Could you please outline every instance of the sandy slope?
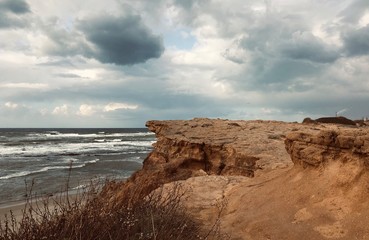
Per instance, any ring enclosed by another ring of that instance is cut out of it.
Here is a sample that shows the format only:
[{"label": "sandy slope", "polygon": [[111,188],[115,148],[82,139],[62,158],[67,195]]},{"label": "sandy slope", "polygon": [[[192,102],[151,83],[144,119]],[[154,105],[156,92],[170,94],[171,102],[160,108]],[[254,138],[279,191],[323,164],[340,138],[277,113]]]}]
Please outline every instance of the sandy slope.
[{"label": "sandy slope", "polygon": [[[275,170],[255,178],[216,176],[206,176],[191,178],[182,182],[187,195],[185,203],[191,213],[210,227],[215,222],[221,205],[225,202],[225,207],[221,213],[221,227],[222,231],[229,234],[232,239],[369,239],[369,219],[368,174],[363,175],[360,180],[350,185],[343,185],[336,180],[336,175],[346,171],[348,175],[351,169],[345,169],[339,166],[332,166],[323,170],[300,169],[296,168],[282,169]],[[165,187],[170,187],[171,183]]]}]

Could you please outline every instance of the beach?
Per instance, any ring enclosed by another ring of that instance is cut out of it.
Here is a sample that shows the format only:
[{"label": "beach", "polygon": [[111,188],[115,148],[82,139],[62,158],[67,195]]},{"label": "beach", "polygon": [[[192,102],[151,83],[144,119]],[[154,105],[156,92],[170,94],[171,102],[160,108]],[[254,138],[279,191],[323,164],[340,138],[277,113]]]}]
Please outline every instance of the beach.
[{"label": "beach", "polygon": [[58,205],[63,205],[68,203],[67,199],[69,199],[71,205],[75,202],[84,202],[88,196],[90,197],[95,195],[104,185],[104,183],[90,182],[88,186],[93,186],[96,188],[96,192],[91,192],[91,188],[87,188],[61,192],[56,193],[52,195],[34,196],[26,200],[21,200],[0,204],[0,224],[3,224],[6,219],[6,217],[10,218],[11,214],[14,216],[17,221],[19,221],[22,219],[24,211],[28,212],[30,208],[37,211],[37,209],[43,210],[46,206],[50,210],[54,209]]},{"label": "beach", "polygon": [[0,205],[0,220],[2,224],[5,219],[5,215],[10,216],[10,211],[13,213],[16,219],[20,219],[22,215],[22,212],[25,208],[26,201],[19,201],[17,202]]}]

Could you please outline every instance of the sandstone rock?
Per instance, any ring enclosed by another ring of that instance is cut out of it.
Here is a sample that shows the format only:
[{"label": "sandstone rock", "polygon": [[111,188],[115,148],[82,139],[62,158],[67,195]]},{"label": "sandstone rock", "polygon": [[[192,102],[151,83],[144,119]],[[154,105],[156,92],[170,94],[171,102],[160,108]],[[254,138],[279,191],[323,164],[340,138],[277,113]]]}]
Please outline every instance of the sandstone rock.
[{"label": "sandstone rock", "polygon": [[154,146],[154,151],[145,161],[145,165],[149,166],[158,162],[164,164],[171,163],[181,168],[192,169],[196,170],[201,169],[209,174],[253,176],[256,169],[270,169],[274,167],[276,163],[280,163],[285,166],[289,165],[289,161],[288,156],[283,149],[285,134],[296,124],[273,121],[235,121],[223,120],[201,119],[197,119],[186,121],[148,121],[146,125],[152,131],[156,133],[157,138],[157,142]]},{"label": "sandstone rock", "polygon": [[[362,212],[369,214],[368,190],[369,178],[367,167],[369,144],[368,129],[346,128],[340,125],[305,125],[290,123],[252,121],[248,122],[237,122],[237,125],[222,121],[207,127],[210,132],[181,128],[180,140],[187,142],[200,142],[214,153],[224,151],[224,145],[227,147],[225,153],[208,157],[208,153],[200,154],[196,149],[192,154],[199,156],[196,160],[201,162],[203,158],[213,162],[211,166],[220,166],[216,164],[222,162],[225,166],[218,172],[206,169],[207,175],[179,181],[189,190],[184,203],[191,214],[210,228],[219,215],[219,203],[227,204],[220,214],[221,230],[230,235],[232,239],[299,239],[302,235],[306,239],[366,239],[369,235],[369,230]],[[157,145],[153,151],[166,156],[167,162],[176,161],[178,157],[170,153],[169,147],[164,145],[166,137],[171,136],[172,128],[178,128],[184,124],[169,122],[166,128],[161,122]],[[255,173],[254,179],[247,177],[237,169],[232,172],[233,168],[249,161],[258,164],[263,161],[262,166],[270,171],[253,169]],[[290,155],[294,166],[273,169],[274,164],[283,163],[286,157],[281,149],[285,148]],[[224,126],[225,125],[240,128],[235,131]],[[269,137],[286,135],[284,146],[281,142],[285,137]],[[170,188],[173,183],[167,183],[165,187]],[[222,131],[223,127],[228,131]],[[228,156],[233,156],[231,160]]]},{"label": "sandstone rock", "polygon": [[[219,222],[221,231],[230,235],[231,239],[301,239],[301,235],[305,239],[369,239],[368,219],[369,213],[369,173],[368,169],[369,155],[369,127],[354,128],[350,126],[335,124],[302,124],[271,121],[239,121],[203,119],[200,118],[186,121],[147,121],[148,128],[156,134],[157,140],[153,150],[145,160],[142,170],[138,171],[126,182],[113,185],[104,192],[110,201],[117,204],[130,192],[137,192],[136,197],[144,197],[158,187],[170,188],[179,182],[187,191],[183,202],[189,213],[202,222],[208,229],[212,227],[214,222]],[[224,207],[219,213],[219,204]]]},{"label": "sandstone rock", "polygon": [[308,117],[309,118],[305,118],[302,122],[304,124],[317,124],[317,121],[313,120],[312,119]]},{"label": "sandstone rock", "polygon": [[287,152],[289,153],[294,164],[299,165],[304,167],[313,166],[315,167],[326,164],[332,161],[339,161],[344,163],[350,161],[358,161],[364,165],[368,165],[369,161],[369,132],[362,129],[345,129],[343,130],[338,129],[334,130],[322,130],[316,133],[294,132],[287,135],[285,142]]},{"label": "sandstone rock", "polygon": [[301,125],[299,124],[274,121],[235,121],[216,119],[197,118],[192,120],[160,121],[147,121],[147,127],[156,134],[157,142],[153,145],[154,149],[144,161],[143,168],[128,179],[126,183],[117,183],[117,187],[112,185],[105,192],[119,192],[111,195],[111,202],[117,202],[126,196],[126,192],[135,192],[136,199],[143,196],[163,184],[196,176],[203,172],[207,175],[240,176],[252,177],[263,172],[278,168],[285,168],[292,165],[288,154],[284,148],[284,142],[285,134],[292,129]]}]

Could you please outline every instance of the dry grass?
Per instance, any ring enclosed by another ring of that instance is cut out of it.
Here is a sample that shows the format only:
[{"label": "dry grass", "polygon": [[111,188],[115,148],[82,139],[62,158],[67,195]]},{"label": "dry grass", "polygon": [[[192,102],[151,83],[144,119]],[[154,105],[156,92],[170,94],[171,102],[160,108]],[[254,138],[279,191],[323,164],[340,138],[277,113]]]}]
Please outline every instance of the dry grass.
[{"label": "dry grass", "polygon": [[128,240],[135,239],[171,240],[176,239],[225,239],[217,233],[219,229],[212,229],[204,234],[201,230],[201,225],[188,215],[181,204],[181,200],[184,195],[179,186],[172,189],[170,193],[164,195],[152,194],[135,202],[120,203],[120,207],[111,207],[106,199],[97,194],[101,189],[101,185],[91,182],[90,186],[76,195],[71,195],[66,191],[56,197],[48,197],[35,200],[32,196],[32,187],[21,218],[19,219],[11,212],[0,225],[0,240],[10,240],[53,239],[57,240],[76,239],[90,240],[105,239],[124,239]]}]

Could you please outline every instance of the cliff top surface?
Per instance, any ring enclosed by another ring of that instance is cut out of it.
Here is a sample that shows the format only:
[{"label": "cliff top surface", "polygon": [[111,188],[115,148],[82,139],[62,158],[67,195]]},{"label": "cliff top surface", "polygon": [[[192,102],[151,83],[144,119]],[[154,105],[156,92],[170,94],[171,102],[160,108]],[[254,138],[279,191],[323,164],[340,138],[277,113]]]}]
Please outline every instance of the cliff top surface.
[{"label": "cliff top surface", "polygon": [[199,118],[189,120],[148,121],[146,124],[150,131],[154,132],[159,140],[165,138],[180,141],[232,148],[240,155],[251,156],[258,158],[257,165],[260,169],[274,169],[278,167],[284,167],[291,166],[293,163],[288,153],[285,149],[285,145],[284,141],[287,135],[297,133],[293,136],[303,133],[306,135],[315,135],[322,131],[333,131],[342,133],[342,135],[352,136],[368,134],[368,128],[360,128],[346,125],[336,124],[302,124],[294,122],[270,121],[256,120],[252,121]]},{"label": "cliff top surface", "polygon": [[[195,119],[186,121],[148,121],[147,125],[151,131],[155,132],[158,139],[153,152],[144,162],[148,170],[152,166],[170,166],[176,169],[175,174],[184,171],[192,172],[181,180],[165,184],[165,188],[169,188],[177,182],[181,183],[187,193],[185,204],[189,212],[210,227],[217,217],[221,216],[221,229],[233,239],[300,239],[302,235],[306,239],[369,239],[369,228],[367,216],[369,216],[369,128],[337,124],[318,123],[304,124],[273,121],[237,121],[214,119]],[[223,205],[219,216],[219,202]]]}]

